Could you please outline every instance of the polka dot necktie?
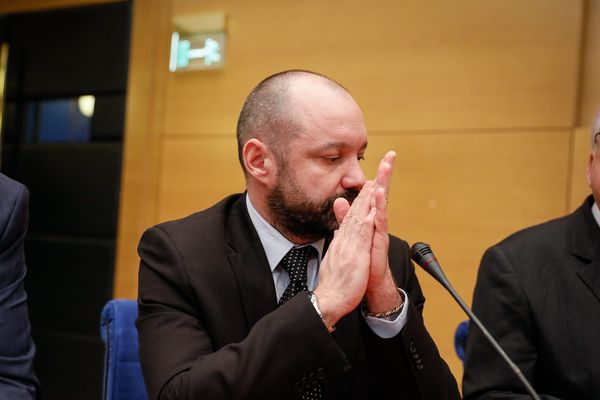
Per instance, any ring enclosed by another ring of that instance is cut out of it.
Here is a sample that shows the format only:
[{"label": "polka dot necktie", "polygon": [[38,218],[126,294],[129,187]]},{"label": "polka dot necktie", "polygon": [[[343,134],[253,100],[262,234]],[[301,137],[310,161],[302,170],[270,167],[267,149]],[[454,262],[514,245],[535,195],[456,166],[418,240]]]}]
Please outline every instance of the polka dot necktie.
[{"label": "polka dot necktie", "polygon": [[307,280],[307,269],[309,258],[316,254],[316,250],[313,246],[309,246],[299,247],[294,247],[285,255],[280,264],[282,267],[288,274],[290,280],[288,285],[279,301],[279,305],[282,305],[298,293],[308,291]]},{"label": "polka dot necktie", "polygon": [[[294,296],[299,293],[308,291],[307,280],[307,270],[308,262],[310,258],[317,255],[317,250],[311,245],[303,247],[293,247],[281,261],[281,266],[289,275],[290,281],[287,287],[279,301],[279,305],[283,304]],[[321,400],[325,398],[322,388],[321,383],[313,380],[312,382],[305,382],[304,388],[301,392],[301,400]]]}]

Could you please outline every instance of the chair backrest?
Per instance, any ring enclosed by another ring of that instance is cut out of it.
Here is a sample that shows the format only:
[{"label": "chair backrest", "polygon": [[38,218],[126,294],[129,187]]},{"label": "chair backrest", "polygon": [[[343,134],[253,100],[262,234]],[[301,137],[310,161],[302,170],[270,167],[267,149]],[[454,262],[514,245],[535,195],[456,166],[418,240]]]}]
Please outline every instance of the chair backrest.
[{"label": "chair backrest", "polygon": [[464,362],[466,342],[468,337],[469,325],[469,320],[463,321],[457,326],[454,337],[454,341],[455,349],[456,353],[460,360]]},{"label": "chair backrest", "polygon": [[148,398],[140,366],[138,351],[138,335],[134,324],[137,317],[137,303],[133,300],[110,300],[104,307],[101,314],[101,336],[105,344],[104,393],[104,400],[147,400]]}]

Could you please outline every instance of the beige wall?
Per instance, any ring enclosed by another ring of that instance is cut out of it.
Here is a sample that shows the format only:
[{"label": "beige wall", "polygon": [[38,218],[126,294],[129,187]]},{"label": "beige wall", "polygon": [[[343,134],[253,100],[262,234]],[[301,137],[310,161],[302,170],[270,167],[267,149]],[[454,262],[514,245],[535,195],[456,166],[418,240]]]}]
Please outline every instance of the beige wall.
[{"label": "beige wall", "polygon": [[[505,0],[421,1],[413,0],[284,2],[275,0],[238,1],[194,0],[135,0],[134,4],[124,163],[115,286],[115,297],[136,297],[137,285],[137,241],[145,228],[160,221],[180,217],[210,205],[228,193],[244,190],[242,175],[236,162],[234,134],[236,119],[244,97],[259,80],[272,73],[289,68],[313,69],[334,77],[350,89],[365,113],[371,138],[365,168],[371,176],[379,159],[387,149],[397,150],[399,157],[391,194],[391,231],[411,242],[419,240],[430,242],[457,290],[470,302],[480,257],[486,248],[517,229],[565,214],[578,206],[589,191],[583,179],[590,144],[587,126],[600,95],[600,0]],[[223,10],[227,15],[228,48],[226,69],[209,72],[169,73],[167,69],[172,16]],[[427,300],[425,319],[440,349],[459,380],[463,370],[452,349],[452,336],[457,323],[465,318],[456,304],[432,279],[418,271]],[[91,0],[24,0],[0,2],[0,13],[96,2]]]},{"label": "beige wall", "polygon": [[[583,176],[590,142],[585,126],[600,95],[598,76],[600,27],[598,1],[416,1],[323,1],[283,2],[275,0],[247,1],[148,0],[135,2],[134,25],[127,121],[127,135],[115,297],[135,297],[138,259],[134,249],[144,228],[160,221],[180,217],[209,206],[227,194],[245,189],[236,158],[234,132],[237,115],[246,94],[264,76],[288,68],[313,69],[332,76],[350,89],[365,113],[371,138],[365,168],[372,176],[378,159],[388,149],[397,150],[399,157],[391,194],[391,231],[411,242],[422,240],[431,243],[456,289],[470,302],[480,257],[486,248],[517,229],[562,215],[578,206],[588,192]],[[227,16],[228,47],[226,68],[220,71],[169,73],[166,67],[171,16],[223,10]],[[419,270],[419,276],[428,301],[424,318],[458,380],[463,370],[452,349],[452,336],[457,323],[466,318],[447,293]]]}]

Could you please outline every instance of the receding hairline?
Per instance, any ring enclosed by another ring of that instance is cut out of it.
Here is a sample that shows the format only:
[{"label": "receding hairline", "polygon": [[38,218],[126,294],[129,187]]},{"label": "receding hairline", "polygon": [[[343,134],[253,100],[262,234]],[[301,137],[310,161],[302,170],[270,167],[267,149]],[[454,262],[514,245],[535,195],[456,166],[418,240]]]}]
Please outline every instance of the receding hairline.
[{"label": "receding hairline", "polygon": [[281,82],[283,84],[292,82],[297,80],[308,79],[312,79],[320,81],[332,88],[340,89],[349,94],[349,91],[343,85],[326,75],[314,71],[299,69],[290,69],[273,74],[264,79],[255,87],[253,91],[259,88],[267,85],[271,83],[277,83]]},{"label": "receding hairline", "polygon": [[294,117],[293,109],[296,98],[294,95],[295,89],[301,81],[316,82],[321,86],[343,94],[352,98],[348,90],[341,84],[323,74],[307,70],[297,69],[291,69],[274,74],[262,80],[249,94],[246,98],[238,119],[236,133],[238,145],[238,156],[241,166],[245,170],[242,153],[244,145],[252,138],[263,140],[275,150],[282,145],[284,138],[289,137],[302,129],[302,122]]}]

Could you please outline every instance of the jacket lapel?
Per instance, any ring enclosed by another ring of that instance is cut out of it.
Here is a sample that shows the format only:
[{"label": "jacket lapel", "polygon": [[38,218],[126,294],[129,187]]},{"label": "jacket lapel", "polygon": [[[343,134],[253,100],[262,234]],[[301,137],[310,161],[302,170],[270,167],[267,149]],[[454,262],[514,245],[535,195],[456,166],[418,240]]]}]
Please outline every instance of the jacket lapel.
[{"label": "jacket lapel", "polygon": [[265,315],[275,310],[277,306],[275,289],[272,276],[265,253],[258,236],[252,224],[246,208],[245,195],[233,204],[227,219],[227,226],[229,246],[228,259],[238,282],[239,289],[244,306],[249,329]]},{"label": "jacket lapel", "polygon": [[572,238],[571,246],[573,255],[578,258],[579,262],[577,267],[576,272],[587,288],[591,291],[598,301],[600,301],[600,228],[596,222],[591,211],[591,207],[593,203],[593,198],[591,195],[576,212],[571,226]]}]

